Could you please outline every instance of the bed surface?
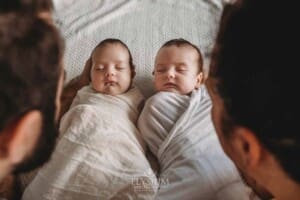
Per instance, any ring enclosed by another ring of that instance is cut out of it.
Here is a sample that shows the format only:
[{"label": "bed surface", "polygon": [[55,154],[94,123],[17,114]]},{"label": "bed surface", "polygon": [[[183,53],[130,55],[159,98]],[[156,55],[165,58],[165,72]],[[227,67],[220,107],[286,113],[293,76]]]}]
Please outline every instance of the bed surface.
[{"label": "bed surface", "polygon": [[191,0],[187,1],[177,0],[116,0],[112,1],[104,0],[54,0],[55,11],[54,18],[55,23],[59,28],[65,39],[66,47],[64,61],[67,74],[66,82],[80,73],[93,48],[102,40],[108,38],[117,38],[126,43],[131,51],[137,74],[134,81],[136,85],[140,88],[145,96],[148,97],[153,94],[152,77],[153,64],[156,52],[165,41],[175,38],[184,38],[197,45],[200,49],[205,59],[205,64],[204,68],[207,75],[210,55],[213,47],[222,11],[224,6],[229,1],[223,0]]}]

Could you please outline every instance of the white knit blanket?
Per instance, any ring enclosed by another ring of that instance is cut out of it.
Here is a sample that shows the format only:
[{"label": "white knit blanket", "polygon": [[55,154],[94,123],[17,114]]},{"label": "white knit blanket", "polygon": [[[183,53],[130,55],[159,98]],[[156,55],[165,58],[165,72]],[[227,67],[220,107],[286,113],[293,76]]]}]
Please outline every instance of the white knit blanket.
[{"label": "white knit blanket", "polygon": [[234,200],[238,200],[249,199],[250,191],[242,182],[236,169],[233,164],[224,153],[219,143],[212,124],[210,112],[211,108],[211,101],[203,85],[200,90],[195,90],[190,96],[186,96],[168,92],[161,92],[148,99],[142,112],[138,122],[138,126],[146,142],[153,153],[158,159],[160,167],[160,186],[157,199],[170,200],[177,199]]},{"label": "white knit blanket", "polygon": [[54,0],[55,10],[54,20],[61,31],[66,41],[66,48],[64,60],[65,68],[67,73],[66,82],[81,72],[85,62],[90,55],[94,47],[102,40],[108,38],[118,38],[125,42],[131,51],[133,57],[133,61],[136,66],[137,75],[134,81],[139,87],[144,95],[147,97],[151,96],[154,92],[152,84],[152,74],[155,55],[162,44],[171,39],[176,38],[184,38],[197,45],[201,50],[205,59],[205,72],[208,73],[208,64],[219,26],[219,22],[224,6],[230,0]]},{"label": "white knit blanket", "polygon": [[123,95],[113,96],[96,93],[88,85],[79,91],[72,105],[72,107],[65,115],[62,120],[60,129],[62,135],[52,156],[51,161],[43,167],[25,191],[23,198],[25,200],[41,200],[45,199],[58,200],[62,199],[79,200],[122,199],[153,199],[157,189],[156,179],[145,156],[145,146],[141,137],[135,126],[138,115],[138,105],[144,98],[136,87],[132,89]]}]

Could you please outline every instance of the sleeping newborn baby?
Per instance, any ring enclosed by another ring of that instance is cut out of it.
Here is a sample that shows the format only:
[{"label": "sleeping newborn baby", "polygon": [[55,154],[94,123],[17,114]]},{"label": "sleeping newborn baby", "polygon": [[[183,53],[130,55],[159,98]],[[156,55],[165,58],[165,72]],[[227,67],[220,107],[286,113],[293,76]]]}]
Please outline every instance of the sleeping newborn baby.
[{"label": "sleeping newborn baby", "polygon": [[210,114],[211,108],[211,102],[203,82],[203,63],[200,51],[196,46],[185,40],[181,39],[175,39],[167,42],[162,46],[158,52],[155,60],[154,75],[154,85],[157,93],[148,99],[138,121],[138,127],[150,150],[157,158],[160,168],[159,178],[160,186],[157,197],[157,199],[169,200],[180,199],[206,199],[237,200],[250,199],[251,191],[243,183],[234,165],[224,153],[220,145],[213,127]]},{"label": "sleeping newborn baby", "polygon": [[139,114],[139,105],[143,101],[143,97],[139,90],[131,84],[135,73],[129,48],[121,41],[116,39],[106,39],[97,45],[91,54],[92,64],[90,74],[91,84],[79,90],[68,112],[63,116],[60,126],[61,137],[50,162],[42,168],[34,179],[24,192],[23,199],[27,200],[58,199],[86,200],[113,199],[153,199],[157,188],[156,178],[145,156],[145,145],[135,125]]}]

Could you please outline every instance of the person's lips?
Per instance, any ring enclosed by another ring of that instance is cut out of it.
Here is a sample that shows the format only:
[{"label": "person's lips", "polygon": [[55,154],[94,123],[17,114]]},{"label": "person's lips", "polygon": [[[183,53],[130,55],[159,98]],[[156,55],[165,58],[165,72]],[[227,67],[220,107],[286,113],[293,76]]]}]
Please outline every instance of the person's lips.
[{"label": "person's lips", "polygon": [[105,86],[113,86],[117,84],[117,82],[115,81],[105,81]]},{"label": "person's lips", "polygon": [[163,85],[167,88],[173,88],[177,87],[176,84],[169,82]]}]

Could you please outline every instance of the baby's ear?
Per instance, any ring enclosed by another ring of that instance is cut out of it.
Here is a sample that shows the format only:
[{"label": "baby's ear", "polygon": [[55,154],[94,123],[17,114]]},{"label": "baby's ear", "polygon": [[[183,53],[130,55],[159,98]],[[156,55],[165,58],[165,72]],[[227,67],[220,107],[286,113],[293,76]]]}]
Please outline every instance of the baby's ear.
[{"label": "baby's ear", "polygon": [[196,82],[197,80],[195,87],[197,89],[200,87],[203,82],[203,78],[204,78],[203,72],[201,72],[197,75],[196,80],[197,78]]}]

